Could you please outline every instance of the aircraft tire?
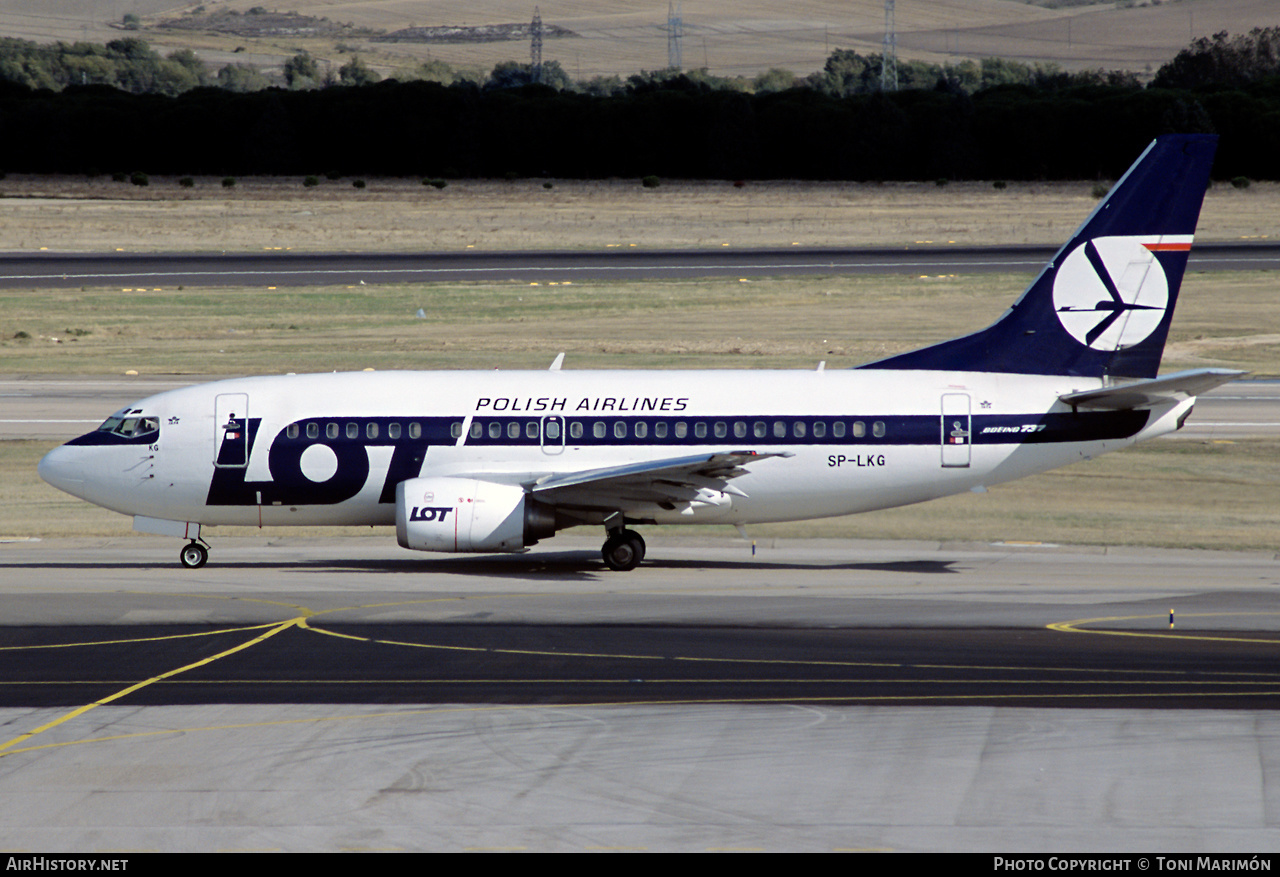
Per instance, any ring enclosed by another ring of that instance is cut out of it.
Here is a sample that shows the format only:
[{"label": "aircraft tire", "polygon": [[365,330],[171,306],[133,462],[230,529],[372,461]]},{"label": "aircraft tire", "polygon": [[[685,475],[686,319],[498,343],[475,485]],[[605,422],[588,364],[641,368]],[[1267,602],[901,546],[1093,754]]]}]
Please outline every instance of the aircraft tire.
[{"label": "aircraft tire", "polygon": [[182,566],[188,569],[197,569],[205,565],[208,559],[208,549],[199,543],[195,542],[190,542],[181,549],[180,554],[180,562]]},{"label": "aircraft tire", "polygon": [[606,565],[611,569],[617,571],[629,571],[639,565],[644,555],[644,543],[636,532],[623,530],[608,537],[602,549],[602,557]]}]

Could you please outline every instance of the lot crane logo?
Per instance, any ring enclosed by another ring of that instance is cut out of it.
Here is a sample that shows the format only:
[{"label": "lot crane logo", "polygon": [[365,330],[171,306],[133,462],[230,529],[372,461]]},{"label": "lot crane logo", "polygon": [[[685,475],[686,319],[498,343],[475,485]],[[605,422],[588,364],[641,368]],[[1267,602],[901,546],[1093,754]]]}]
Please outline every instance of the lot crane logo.
[{"label": "lot crane logo", "polygon": [[1057,271],[1053,289],[1054,308],[1063,327],[1078,341],[1093,349],[1111,351],[1133,346],[1148,337],[1160,324],[1168,304],[1168,283],[1165,273],[1152,250],[1171,248],[1136,237],[1100,237],[1085,242],[1068,254]]}]

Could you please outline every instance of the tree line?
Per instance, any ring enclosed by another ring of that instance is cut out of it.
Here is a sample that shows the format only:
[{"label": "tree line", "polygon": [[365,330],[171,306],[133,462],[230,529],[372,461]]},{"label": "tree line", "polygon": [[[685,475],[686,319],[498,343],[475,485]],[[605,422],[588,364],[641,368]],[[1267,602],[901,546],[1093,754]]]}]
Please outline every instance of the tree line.
[{"label": "tree line", "polygon": [[[528,64],[504,60],[489,71],[456,67],[437,59],[399,68],[386,78],[355,55],[340,65],[320,60],[303,51],[285,60],[278,71],[235,62],[213,71],[190,49],[179,50],[162,57],[139,37],[124,37],[102,45],[85,42],[41,44],[13,38],[0,38],[0,81],[58,91],[74,85],[106,85],[133,93],[176,95],[206,85],[244,93],[278,86],[292,90],[309,90],[344,85],[366,85],[388,78],[401,82],[430,81],[446,85],[470,84],[488,91],[539,84],[563,91],[611,96],[683,75],[714,90],[765,93],[801,88],[836,96],[879,91],[882,56],[838,48],[827,59],[822,70],[803,77],[776,67],[752,77],[715,75],[705,70],[677,71],[669,70],[643,71],[627,77],[612,75],[573,80],[556,60],[547,61],[536,71]],[[938,84],[972,93],[996,85],[1019,84],[1059,87],[1090,84],[1139,84],[1134,74],[1118,71],[1063,72],[1054,64],[1029,65],[1015,60],[989,58],[942,64],[905,60],[898,62],[898,87],[906,89],[931,88]]]},{"label": "tree line", "polygon": [[[1234,53],[1232,83],[1175,78],[1176,69],[1201,70],[1197,63],[1171,61],[1168,78],[1146,87],[1127,79],[1040,71],[1029,81],[1007,81],[1009,68],[1001,62],[975,64],[938,77],[931,86],[884,92],[868,87],[875,61],[839,51],[827,63],[828,87],[725,88],[699,74],[640,75],[619,89],[567,89],[544,83],[487,87],[472,81],[389,80],[318,88],[274,88],[240,92],[205,84],[174,94],[126,91],[116,86],[72,83],[58,91],[0,79],[0,171],[95,174],[128,171],[177,175],[321,174],[423,176],[604,178],[655,175],[671,178],[768,179],[1113,179],[1159,133],[1209,131],[1222,135],[1215,176],[1280,180],[1280,76],[1263,71],[1266,52],[1245,52],[1226,37],[1189,48],[1193,60],[1207,52]],[[988,82],[971,90],[964,76]],[[302,79],[314,72],[304,65],[294,72]]]},{"label": "tree line", "polygon": [[[233,62],[213,71],[188,48],[161,57],[145,40],[129,36],[102,45],[86,42],[40,44],[15,38],[0,38],[0,81],[57,91],[75,85],[108,85],[128,92],[176,95],[198,87],[213,86],[241,92],[280,87],[296,90],[371,84],[385,78],[355,55],[338,66],[302,51],[287,59],[277,71]],[[613,74],[574,81],[557,61],[548,61],[538,70],[514,61],[499,62],[491,71],[455,67],[438,59],[398,68],[388,77],[400,81],[433,81],[444,85],[469,84],[489,91],[539,83],[558,90],[610,96],[681,76],[715,89],[759,94],[802,88],[840,97],[880,91],[883,56],[837,48],[826,60],[823,69],[802,77],[783,69],[771,69],[752,77],[719,77],[706,71],[644,71],[624,78]],[[1043,89],[1091,85],[1139,86],[1139,78],[1131,72],[1098,70],[1067,73],[1053,63],[1029,64],[1009,59],[989,58],[940,64],[901,59],[896,66],[899,89],[930,89],[939,87],[972,93],[1000,85],[1028,85]],[[1280,27],[1270,27],[1233,37],[1223,32],[1196,40],[1156,73],[1152,84],[1159,88],[1242,84],[1280,74]]]}]

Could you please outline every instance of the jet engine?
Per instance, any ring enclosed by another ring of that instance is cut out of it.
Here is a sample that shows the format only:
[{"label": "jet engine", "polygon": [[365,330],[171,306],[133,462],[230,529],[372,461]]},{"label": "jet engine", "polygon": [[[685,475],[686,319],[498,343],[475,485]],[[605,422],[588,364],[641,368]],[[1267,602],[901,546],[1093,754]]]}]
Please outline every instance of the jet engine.
[{"label": "jet engine", "polygon": [[555,509],[533,499],[519,486],[456,477],[410,478],[398,484],[396,491],[396,526],[398,543],[403,547],[416,550],[455,552],[515,552],[555,534]]}]

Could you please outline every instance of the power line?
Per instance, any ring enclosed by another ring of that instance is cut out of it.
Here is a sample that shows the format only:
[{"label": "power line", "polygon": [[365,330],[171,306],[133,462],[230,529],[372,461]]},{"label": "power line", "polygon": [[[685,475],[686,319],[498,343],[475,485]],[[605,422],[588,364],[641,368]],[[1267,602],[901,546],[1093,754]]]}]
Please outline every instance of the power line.
[{"label": "power line", "polygon": [[542,83],[542,59],[543,37],[543,26],[539,9],[536,5],[534,15],[530,28],[531,34],[531,80],[535,83]]},{"label": "power line", "polygon": [[676,70],[683,70],[682,55],[682,48],[683,26],[681,11],[675,8],[673,3],[669,1],[669,7],[667,28],[668,34],[668,68]]},{"label": "power line", "polygon": [[896,57],[896,26],[894,18],[895,6],[895,0],[885,0],[885,29],[882,53],[881,72],[881,81],[880,86],[882,91],[898,91],[898,81]]}]

